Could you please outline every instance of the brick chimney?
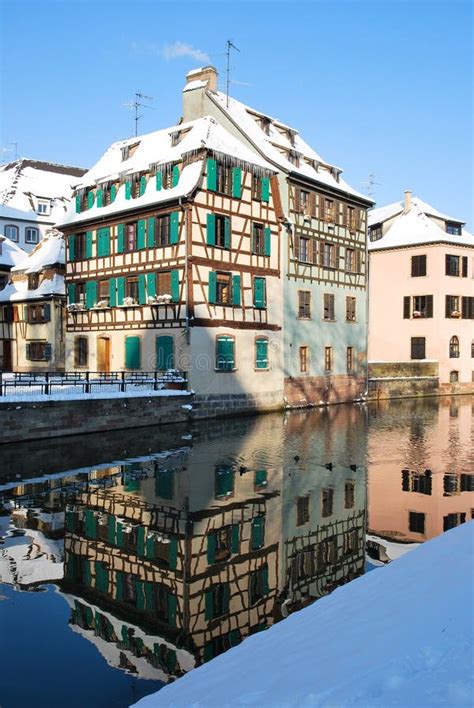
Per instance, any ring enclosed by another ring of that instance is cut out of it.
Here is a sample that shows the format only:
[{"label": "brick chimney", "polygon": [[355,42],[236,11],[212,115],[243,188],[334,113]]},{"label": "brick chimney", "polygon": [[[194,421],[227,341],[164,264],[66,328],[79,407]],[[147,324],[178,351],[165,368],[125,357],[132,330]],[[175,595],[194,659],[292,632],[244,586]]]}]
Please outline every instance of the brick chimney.
[{"label": "brick chimney", "polygon": [[404,212],[405,214],[409,212],[411,208],[411,190],[405,190],[404,195]]},{"label": "brick chimney", "polygon": [[212,91],[217,91],[217,81],[218,73],[215,67],[211,66],[206,66],[198,69],[193,70],[189,72],[186,76],[187,83],[195,81],[206,81],[207,83],[206,88]]}]

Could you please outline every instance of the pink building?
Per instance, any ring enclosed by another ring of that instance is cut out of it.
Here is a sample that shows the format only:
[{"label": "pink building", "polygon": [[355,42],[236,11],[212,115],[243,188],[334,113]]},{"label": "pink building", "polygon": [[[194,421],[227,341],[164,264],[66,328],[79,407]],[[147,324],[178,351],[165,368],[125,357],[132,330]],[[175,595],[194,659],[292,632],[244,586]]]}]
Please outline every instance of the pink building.
[{"label": "pink building", "polygon": [[370,362],[405,362],[421,360],[438,362],[440,390],[452,392],[474,392],[474,237],[463,228],[465,222],[441,213],[407,191],[404,201],[369,211],[369,338],[368,357]]}]

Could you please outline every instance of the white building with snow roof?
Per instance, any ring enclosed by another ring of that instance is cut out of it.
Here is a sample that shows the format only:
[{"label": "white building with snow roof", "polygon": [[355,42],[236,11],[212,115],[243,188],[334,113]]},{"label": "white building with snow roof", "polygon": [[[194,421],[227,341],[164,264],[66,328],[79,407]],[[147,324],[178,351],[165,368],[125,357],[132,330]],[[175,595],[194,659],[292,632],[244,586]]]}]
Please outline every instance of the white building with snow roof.
[{"label": "white building with snow roof", "polygon": [[41,161],[23,158],[0,166],[0,232],[29,253],[45,235],[47,231],[63,218],[72,194],[73,187],[85,172],[85,169]]},{"label": "white building with snow roof", "polygon": [[[284,356],[283,369],[285,398],[288,405],[353,400],[364,393],[366,385],[367,317],[367,260],[366,256],[367,210],[374,202],[351,187],[342,177],[342,169],[325,160],[306,143],[296,129],[217,90],[217,70],[209,66],[188,73],[183,93],[183,120],[193,120],[205,115],[211,116],[258,158],[264,159],[279,175],[272,184],[278,204],[278,215],[281,226],[281,266],[284,307],[282,325],[284,333]],[[258,191],[253,190],[252,199],[259,199]]]},{"label": "white building with snow roof", "polygon": [[11,269],[26,257],[27,253],[15,243],[6,237],[0,232],[0,290],[6,285]]},{"label": "white building with snow roof", "polygon": [[449,392],[474,392],[474,237],[466,231],[462,220],[442,213],[407,191],[404,201],[372,210],[369,214],[370,291],[369,314],[369,362],[404,363],[412,361],[438,362],[440,391]]},{"label": "white building with snow roof", "polygon": [[0,292],[0,321],[1,367],[3,371],[30,372],[60,371],[64,369],[64,328],[65,292],[64,274],[65,270],[65,244],[63,235],[52,228],[30,254],[26,254],[11,270],[8,283]]}]

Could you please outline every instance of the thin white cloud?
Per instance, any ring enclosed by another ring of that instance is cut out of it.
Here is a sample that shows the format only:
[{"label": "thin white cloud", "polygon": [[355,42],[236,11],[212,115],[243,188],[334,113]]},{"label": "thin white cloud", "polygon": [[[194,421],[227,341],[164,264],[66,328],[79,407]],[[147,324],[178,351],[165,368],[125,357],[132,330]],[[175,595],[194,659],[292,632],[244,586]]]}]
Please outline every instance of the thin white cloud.
[{"label": "thin white cloud", "polygon": [[208,54],[200,49],[196,48],[189,44],[184,43],[180,41],[176,41],[170,45],[166,45],[161,49],[160,54],[168,61],[183,57],[190,57],[199,62],[209,62],[210,59]]}]

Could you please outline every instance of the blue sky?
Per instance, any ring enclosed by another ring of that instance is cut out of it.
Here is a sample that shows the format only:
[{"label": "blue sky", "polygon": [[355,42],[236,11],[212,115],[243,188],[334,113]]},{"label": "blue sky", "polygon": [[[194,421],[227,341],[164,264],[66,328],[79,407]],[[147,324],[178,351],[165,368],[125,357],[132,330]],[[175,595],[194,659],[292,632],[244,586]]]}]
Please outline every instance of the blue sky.
[{"label": "blue sky", "polygon": [[[230,37],[241,51],[232,56],[233,96],[297,128],[305,139],[328,161],[343,168],[345,178],[357,189],[366,192],[369,175],[374,174],[374,193],[378,206],[401,199],[406,187],[441,210],[467,220],[472,231],[472,3],[467,0],[388,0],[274,1],[164,2],[160,0],[93,0],[1,0],[1,149],[9,151],[17,140],[19,155],[88,167],[93,165],[111,142],[133,135],[132,110],[123,106],[138,91],[154,97],[151,110],[144,110],[139,132],[147,132],[174,124],[181,114],[181,92],[186,72],[210,61],[219,69],[224,88],[225,42]],[[3,152],[3,160],[12,159],[13,152]]]}]

